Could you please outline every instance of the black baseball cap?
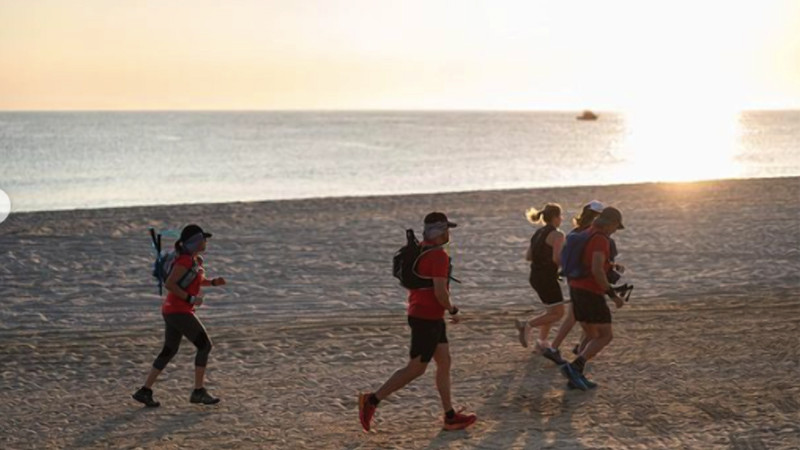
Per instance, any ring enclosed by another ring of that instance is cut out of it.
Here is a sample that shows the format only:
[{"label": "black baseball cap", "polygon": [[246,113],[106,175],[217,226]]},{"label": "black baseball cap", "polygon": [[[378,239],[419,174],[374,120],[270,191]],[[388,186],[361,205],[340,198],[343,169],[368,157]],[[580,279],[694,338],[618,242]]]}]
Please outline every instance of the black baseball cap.
[{"label": "black baseball cap", "polygon": [[622,216],[621,212],[617,209],[613,207],[605,207],[601,213],[595,220],[598,224],[604,224],[617,223],[620,230],[625,228],[622,222]]},{"label": "black baseball cap", "polygon": [[204,238],[208,238],[212,237],[212,234],[206,232],[199,226],[195,224],[190,224],[183,228],[180,237],[179,242],[185,242],[198,234],[202,234]]},{"label": "black baseball cap", "polygon": [[445,222],[447,223],[448,228],[453,228],[457,227],[457,223],[450,222],[445,214],[440,212],[432,212],[425,216],[424,223],[429,224]]}]

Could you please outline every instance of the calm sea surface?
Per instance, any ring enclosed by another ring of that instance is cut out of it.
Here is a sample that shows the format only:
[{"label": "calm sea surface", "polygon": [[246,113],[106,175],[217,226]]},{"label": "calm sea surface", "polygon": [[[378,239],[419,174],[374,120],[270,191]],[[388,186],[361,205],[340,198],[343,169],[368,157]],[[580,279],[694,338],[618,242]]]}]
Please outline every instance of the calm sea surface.
[{"label": "calm sea surface", "polygon": [[577,121],[573,113],[519,112],[182,112],[0,113],[0,188],[10,195],[13,211],[28,211],[141,205],[417,193],[513,188],[630,183],[634,182],[794,176],[800,175],[800,111],[780,112],[747,112],[727,117],[631,117],[621,114],[601,113],[598,121]]}]

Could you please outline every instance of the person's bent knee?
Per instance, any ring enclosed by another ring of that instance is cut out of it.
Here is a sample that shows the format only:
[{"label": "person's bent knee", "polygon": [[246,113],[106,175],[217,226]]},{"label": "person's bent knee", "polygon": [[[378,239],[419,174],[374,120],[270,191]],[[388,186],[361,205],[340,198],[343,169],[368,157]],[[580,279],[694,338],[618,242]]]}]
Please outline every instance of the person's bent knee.
[{"label": "person's bent knee", "polygon": [[552,316],[554,320],[559,320],[563,317],[565,312],[564,310],[564,306],[563,305],[559,305],[549,309],[548,314]]},{"label": "person's bent knee", "polygon": [[432,357],[425,360],[424,356],[417,355],[410,360],[407,365],[406,369],[409,373],[415,377],[419,377],[425,373],[428,365]]},{"label": "person's bent knee", "polygon": [[156,369],[160,371],[165,369],[169,361],[168,359],[157,359],[153,362],[152,366],[155,370]]},{"label": "person's bent knee", "polygon": [[599,338],[601,335],[595,324],[580,322],[583,326],[584,333],[589,340]]},{"label": "person's bent knee", "polygon": [[449,355],[447,355],[447,356],[436,359],[437,370],[441,369],[448,370],[450,369],[451,365],[451,359]]},{"label": "person's bent knee", "polygon": [[178,350],[175,348],[164,346],[159,354],[156,358],[153,364],[153,368],[160,370],[162,370],[166,367],[170,360],[174,357]]}]

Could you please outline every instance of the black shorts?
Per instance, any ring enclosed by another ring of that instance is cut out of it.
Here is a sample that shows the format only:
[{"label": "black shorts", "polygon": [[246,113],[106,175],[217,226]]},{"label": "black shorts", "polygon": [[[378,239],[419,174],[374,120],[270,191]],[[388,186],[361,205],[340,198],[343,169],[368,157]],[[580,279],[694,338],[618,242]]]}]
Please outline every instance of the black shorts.
[{"label": "black shorts", "polygon": [[411,329],[411,345],[409,354],[411,359],[421,356],[421,362],[426,363],[430,362],[439,343],[448,343],[445,321],[443,319],[435,320],[428,320],[408,316],[408,323]]},{"label": "black shorts", "polygon": [[530,275],[529,282],[544,304],[547,305],[563,302],[564,300],[562,291],[558,279],[558,274],[551,272],[540,272],[532,270]]},{"label": "black shorts", "polygon": [[580,322],[596,324],[609,324],[612,322],[610,310],[608,306],[604,295],[590,292],[582,289],[570,288],[570,292],[573,308],[573,313],[576,321]]}]

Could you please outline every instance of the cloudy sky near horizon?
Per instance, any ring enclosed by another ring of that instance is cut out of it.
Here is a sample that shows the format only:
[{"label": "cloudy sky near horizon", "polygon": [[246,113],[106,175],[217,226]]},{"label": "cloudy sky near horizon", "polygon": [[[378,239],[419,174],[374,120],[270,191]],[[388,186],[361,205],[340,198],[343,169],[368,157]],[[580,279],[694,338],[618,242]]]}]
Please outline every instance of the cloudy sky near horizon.
[{"label": "cloudy sky near horizon", "polygon": [[494,1],[382,0],[171,0],[110,1],[104,0],[0,0],[0,110],[398,109],[568,110],[572,109],[633,110],[694,108],[707,110],[800,109],[800,0],[691,1],[681,0],[667,2],[498,0]]}]

